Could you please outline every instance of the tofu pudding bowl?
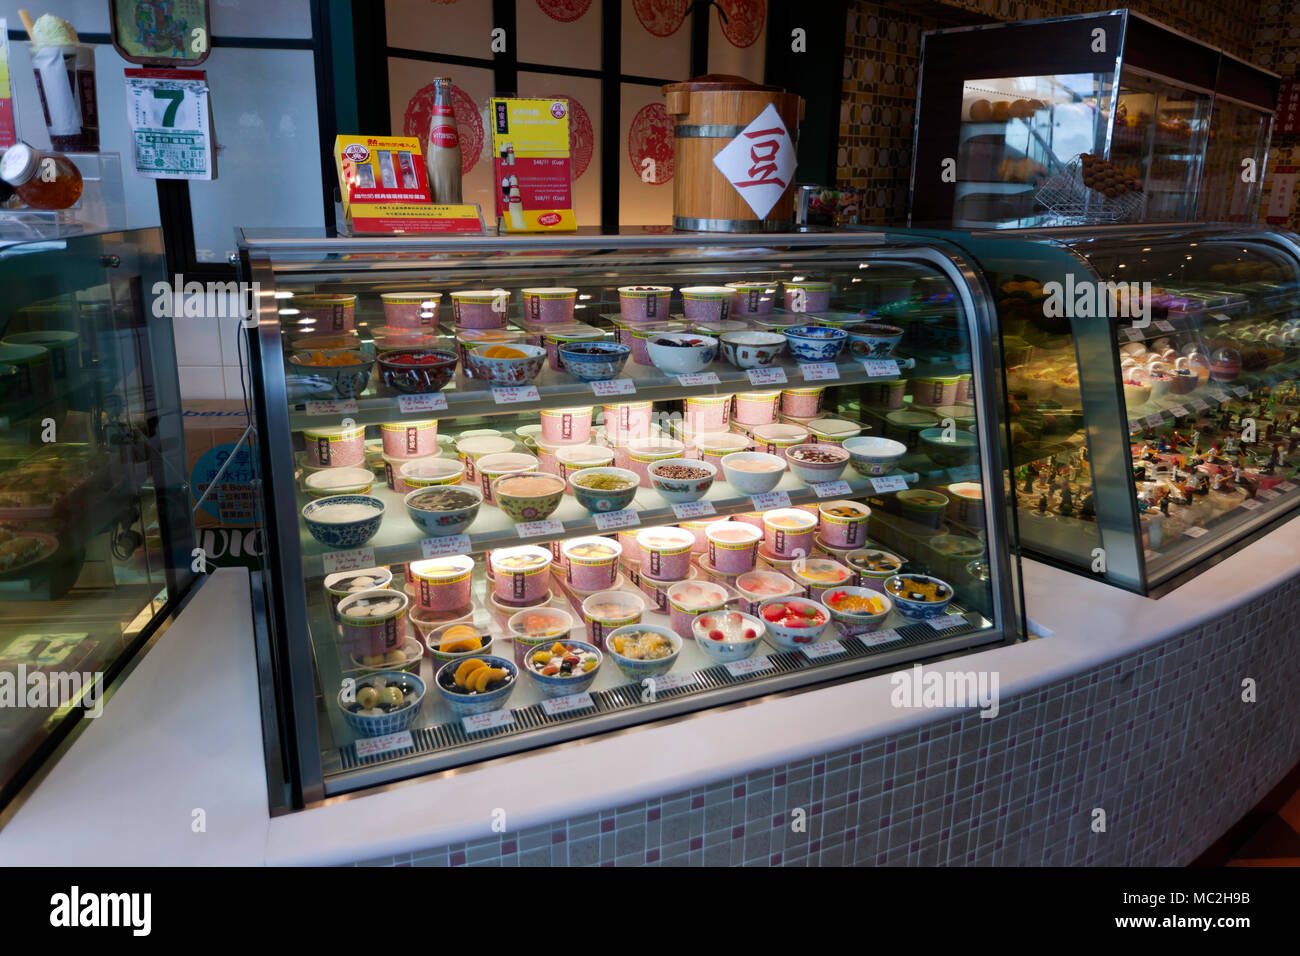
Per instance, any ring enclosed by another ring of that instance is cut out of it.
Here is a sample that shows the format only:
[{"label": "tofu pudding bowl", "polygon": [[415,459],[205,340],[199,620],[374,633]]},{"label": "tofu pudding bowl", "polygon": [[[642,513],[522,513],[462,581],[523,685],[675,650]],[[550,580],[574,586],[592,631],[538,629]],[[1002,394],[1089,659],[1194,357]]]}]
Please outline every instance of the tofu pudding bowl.
[{"label": "tofu pudding bowl", "polygon": [[696,618],[703,614],[722,610],[732,597],[722,585],[702,581],[684,581],[672,585],[667,592],[672,630],[684,639],[694,639],[692,626]]}]

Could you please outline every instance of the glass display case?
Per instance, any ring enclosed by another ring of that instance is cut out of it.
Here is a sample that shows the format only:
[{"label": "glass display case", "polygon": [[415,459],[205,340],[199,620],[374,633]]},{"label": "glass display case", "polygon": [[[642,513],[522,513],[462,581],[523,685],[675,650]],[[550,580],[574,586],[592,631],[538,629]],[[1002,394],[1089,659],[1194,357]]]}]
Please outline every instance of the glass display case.
[{"label": "glass display case", "polygon": [[965,228],[1001,228],[1211,219],[1221,221],[1251,221],[1259,205],[1261,177],[1278,89],[1278,78],[1127,10],[1071,17],[935,31],[924,35],[911,188],[910,223],[915,226],[950,225]]},{"label": "glass display case", "polygon": [[268,600],[280,710],[291,729],[298,803],[416,774],[1015,637],[1021,616],[1006,537],[1007,503],[997,493],[1005,442],[992,310],[977,278],[953,247],[932,239],[836,232],[765,237],[657,235],[333,239],[245,233],[241,268],[261,293],[252,367],[267,520]]},{"label": "glass display case", "polygon": [[950,235],[982,266],[996,299],[1005,352],[1019,540],[1026,552],[1145,594],[1164,593],[1292,515],[1300,501],[1300,245],[1292,234],[1207,227],[1160,233],[1148,227],[1118,227],[1106,230]]},{"label": "glass display case", "polygon": [[154,318],[152,289],[166,275],[158,230],[142,230],[0,243],[0,546],[0,807],[8,802],[83,715],[98,716],[105,689],[185,593],[195,575],[176,361],[170,320]]}]

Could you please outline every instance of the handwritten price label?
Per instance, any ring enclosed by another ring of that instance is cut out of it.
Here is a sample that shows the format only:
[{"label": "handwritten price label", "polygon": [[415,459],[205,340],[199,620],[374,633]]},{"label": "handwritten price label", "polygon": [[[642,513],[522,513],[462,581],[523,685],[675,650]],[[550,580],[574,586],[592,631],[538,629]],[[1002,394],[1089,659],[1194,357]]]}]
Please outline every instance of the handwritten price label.
[{"label": "handwritten price label", "polygon": [[739,661],[729,662],[724,665],[728,672],[734,677],[740,677],[772,669],[774,666],[767,656],[758,656]]},{"label": "handwritten price label", "polygon": [[381,754],[399,750],[413,748],[413,739],[410,731],[405,731],[397,733],[378,737],[357,739],[355,746],[356,754],[359,759],[363,759]]},{"label": "handwritten price label", "polygon": [[1230,316],[1222,312],[1217,312],[1213,313],[1210,313],[1212,318],[1220,322],[1226,322],[1230,321]]},{"label": "handwritten price label", "polygon": [[867,360],[862,363],[866,374],[870,377],[897,377],[899,373],[899,366],[896,360],[888,359],[886,360]]},{"label": "handwritten price label", "polygon": [[640,525],[639,513],[631,508],[618,511],[594,514],[594,522],[599,530],[608,530]]},{"label": "handwritten price label", "polygon": [[844,653],[846,648],[837,640],[830,640],[812,644],[801,648],[803,654],[808,660],[813,660]]},{"label": "handwritten price label", "polygon": [[1193,410],[1198,411],[1204,411],[1208,410],[1208,404],[1199,398],[1191,398],[1188,403]]},{"label": "handwritten price label", "polygon": [[1149,427],[1154,427],[1158,426],[1164,422],[1164,415],[1159,414],[1148,415],[1144,420]]},{"label": "handwritten price label", "polygon": [[836,365],[832,362],[801,364],[800,369],[804,381],[838,380],[840,376]]},{"label": "handwritten price label", "polygon": [[715,506],[710,501],[698,501],[694,502],[673,504],[673,510],[677,518],[682,519],[695,518],[711,516],[716,514]]},{"label": "handwritten price label", "polygon": [[1240,507],[1246,510],[1251,511],[1259,509],[1262,505],[1258,500],[1252,499],[1247,499],[1241,503]]},{"label": "handwritten price label", "polygon": [[1183,532],[1184,535],[1193,538],[1199,538],[1207,533],[1207,529],[1202,527],[1194,527],[1187,527]]},{"label": "handwritten price label", "polygon": [[598,397],[635,394],[636,388],[633,380],[624,378],[610,380],[590,382],[593,393]]},{"label": "handwritten price label", "polygon": [[573,694],[542,700],[541,705],[548,715],[552,717],[571,712],[590,708],[594,706],[590,693],[584,692],[577,694]]},{"label": "handwritten price label", "polygon": [[497,405],[536,402],[540,400],[537,387],[533,385],[527,386],[503,387],[495,387],[491,389],[494,401]]},{"label": "handwritten price label", "polygon": [[1249,394],[1249,390],[1246,386],[1237,385],[1232,387],[1232,391],[1239,397],[1247,397]]},{"label": "handwritten price label", "polygon": [[1128,427],[1130,434],[1134,434],[1143,428],[1141,421],[1129,420]]},{"label": "handwritten price label", "polygon": [[755,368],[747,370],[747,377],[752,385],[786,384],[788,380],[783,368],[777,367],[769,367],[767,368]]},{"label": "handwritten price label", "polygon": [[1278,490],[1289,493],[1297,487],[1295,483],[1287,481],[1282,483],[1277,486]]},{"label": "handwritten price label", "polygon": [[462,717],[462,725],[466,733],[470,734],[509,725],[514,724],[513,713],[509,710],[501,709],[489,712]]},{"label": "handwritten price label", "polygon": [[760,512],[780,508],[789,508],[791,504],[788,493],[783,491],[773,491],[752,496],[751,501],[754,510]]},{"label": "handwritten price label", "polygon": [[421,550],[424,558],[444,557],[455,554],[468,554],[471,550],[471,542],[468,534],[428,537],[421,540]]},{"label": "handwritten price label", "polygon": [[809,485],[818,498],[823,498],[849,495],[853,492],[849,482],[842,480],[814,483]]},{"label": "handwritten price label", "polygon": [[685,387],[705,385],[715,385],[719,384],[720,380],[715,372],[702,372],[678,375],[677,378],[680,384]]},{"label": "handwritten price label", "polygon": [[1174,332],[1174,326],[1166,320],[1157,320],[1153,323],[1158,330],[1166,332]]},{"label": "handwritten price label", "polygon": [[1186,417],[1190,414],[1187,408],[1181,405],[1177,405],[1169,407],[1169,412],[1177,418],[1182,418]]},{"label": "handwritten price label", "polygon": [[893,628],[858,635],[857,639],[863,644],[867,646],[875,646],[896,641],[902,640],[902,636]]},{"label": "handwritten price label", "polygon": [[1143,332],[1137,328],[1129,327],[1124,327],[1123,332],[1129,340],[1134,341],[1141,340],[1143,337]]},{"label": "handwritten price label", "polygon": [[552,519],[521,523],[515,526],[518,537],[525,538],[553,534],[564,534],[564,526],[561,521]]},{"label": "handwritten price label", "polygon": [[373,548],[360,548],[343,551],[327,552],[322,557],[323,567],[326,573],[355,570],[375,567],[375,556]]},{"label": "handwritten price label", "polygon": [[447,398],[442,392],[430,394],[410,395],[402,395],[398,397],[399,410],[404,413],[435,411],[446,411],[448,407]]},{"label": "handwritten price label", "polygon": [[1279,491],[1272,489],[1261,489],[1256,493],[1256,497],[1262,499],[1269,501],[1273,500],[1279,497]]},{"label": "handwritten price label", "polygon": [[965,625],[967,622],[964,616],[960,614],[950,614],[930,619],[928,622],[935,631],[941,631],[951,628]]},{"label": "handwritten price label", "polygon": [[886,476],[870,479],[874,491],[881,494],[907,490],[907,482],[903,476],[894,475],[892,476]]},{"label": "handwritten price label", "polygon": [[684,674],[669,674],[645,679],[646,686],[656,692],[672,690],[680,687],[694,685],[699,681],[696,673],[686,673]]},{"label": "handwritten price label", "polygon": [[305,410],[308,415],[349,415],[358,413],[358,406],[355,400],[345,401],[309,401],[305,403]]}]

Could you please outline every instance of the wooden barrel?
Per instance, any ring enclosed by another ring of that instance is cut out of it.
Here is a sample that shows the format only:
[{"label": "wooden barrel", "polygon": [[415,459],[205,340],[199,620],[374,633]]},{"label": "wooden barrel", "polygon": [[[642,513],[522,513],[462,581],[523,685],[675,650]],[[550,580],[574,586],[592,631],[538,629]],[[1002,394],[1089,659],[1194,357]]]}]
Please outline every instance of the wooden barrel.
[{"label": "wooden barrel", "polygon": [[758,85],[738,76],[710,75],[663,87],[667,110],[676,121],[674,139],[674,228],[691,231],[756,232],[786,231],[793,227],[795,189],[792,174],[782,194],[763,218],[758,217],[736,187],[716,168],[713,158],[771,105],[775,107],[788,133],[791,147],[797,146],[798,124],[803,116],[804,100],[777,87]]}]

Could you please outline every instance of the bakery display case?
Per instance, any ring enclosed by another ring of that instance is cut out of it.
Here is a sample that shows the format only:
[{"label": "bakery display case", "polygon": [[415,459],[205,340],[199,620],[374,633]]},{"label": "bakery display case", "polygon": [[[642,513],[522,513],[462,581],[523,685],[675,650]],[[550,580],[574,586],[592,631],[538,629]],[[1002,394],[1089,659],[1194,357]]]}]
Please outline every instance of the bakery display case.
[{"label": "bakery display case", "polygon": [[1011,427],[1011,460],[1021,544],[1028,553],[1146,594],[1163,594],[1295,513],[1300,496],[1300,246],[1291,234],[1207,226],[1167,233],[1139,227],[1020,234],[994,233],[946,234],[978,261],[995,296],[1005,352]]},{"label": "bakery display case", "polygon": [[106,688],[185,593],[195,575],[172,321],[154,317],[152,289],[166,275],[158,230],[141,230],[0,242],[0,531],[0,795],[6,804],[85,712],[97,717]]},{"label": "bakery display case", "polygon": [[290,739],[297,804],[422,773],[1017,637],[1021,624],[1004,501],[998,494],[1006,434],[993,310],[978,278],[954,247],[934,239],[863,233],[697,236],[630,232],[620,235],[340,239],[248,232],[240,239],[243,278],[258,284],[259,324],[250,336],[267,541],[266,588],[277,706]]},{"label": "bakery display case", "polygon": [[1278,77],[1125,9],[1096,14],[936,31],[924,34],[911,189],[910,224],[923,227],[943,225],[975,229],[1198,220],[1251,222],[1259,206],[1261,177],[1278,91]]}]

